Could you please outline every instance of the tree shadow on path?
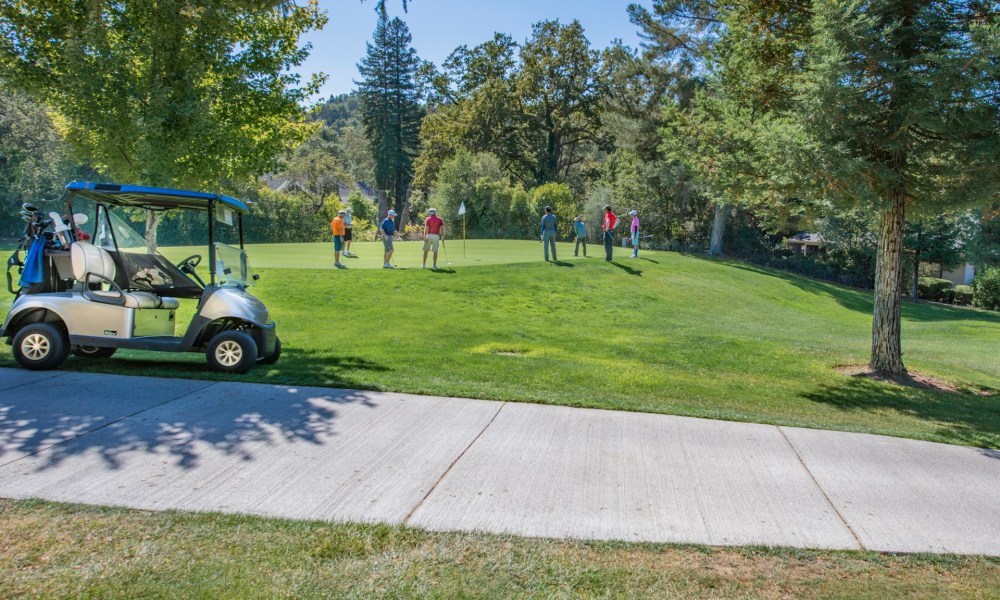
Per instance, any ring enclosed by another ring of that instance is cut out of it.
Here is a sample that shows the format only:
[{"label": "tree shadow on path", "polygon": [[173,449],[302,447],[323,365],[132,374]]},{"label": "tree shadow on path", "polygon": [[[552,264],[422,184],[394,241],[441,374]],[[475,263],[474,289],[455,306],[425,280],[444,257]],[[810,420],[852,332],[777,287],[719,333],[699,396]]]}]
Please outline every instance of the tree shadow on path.
[{"label": "tree shadow on path", "polygon": [[[376,406],[370,395],[362,391],[297,387],[292,384],[243,386],[230,381],[194,381],[174,382],[157,378],[137,379],[100,374],[71,373],[47,381],[43,391],[25,385],[5,390],[0,401],[0,467],[41,452],[46,459],[38,464],[37,471],[52,468],[72,457],[97,453],[107,469],[120,469],[124,455],[138,453],[155,454],[185,469],[197,467],[203,454],[211,450],[252,462],[256,449],[277,442],[298,442],[320,444],[337,434],[336,421],[345,405]],[[297,370],[305,367],[326,375],[323,384],[352,387],[347,372],[358,369],[388,371],[388,367],[357,357],[332,357],[288,350]],[[125,370],[138,370],[163,363],[139,360]],[[178,371],[200,368],[203,375],[205,366],[181,365]],[[271,367],[260,366],[256,369],[275,369],[268,374],[280,373],[280,363]],[[46,402],[39,399],[42,392],[48,394]]]}]

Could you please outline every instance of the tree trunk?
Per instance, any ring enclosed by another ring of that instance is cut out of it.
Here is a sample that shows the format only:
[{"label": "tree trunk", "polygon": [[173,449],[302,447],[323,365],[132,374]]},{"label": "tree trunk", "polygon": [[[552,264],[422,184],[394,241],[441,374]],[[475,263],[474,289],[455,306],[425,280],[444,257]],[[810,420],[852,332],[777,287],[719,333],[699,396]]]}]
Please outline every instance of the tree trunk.
[{"label": "tree trunk", "polygon": [[376,190],[376,196],[378,204],[378,219],[383,219],[387,215],[388,209],[388,198],[387,193],[383,190]]},{"label": "tree trunk", "polygon": [[145,239],[147,245],[154,249],[157,249],[157,229],[162,219],[163,213],[159,211],[145,210],[146,216]]},{"label": "tree trunk", "polygon": [[904,375],[906,371],[901,358],[900,325],[900,307],[905,206],[905,189],[900,181],[891,192],[890,205],[883,214],[881,220],[877,254],[870,368],[878,374],[893,376]]},{"label": "tree trunk", "polygon": [[920,264],[920,258],[922,250],[922,222],[917,222],[917,240],[916,247],[914,251],[914,265],[912,287],[912,302],[919,302],[918,289],[919,270]]},{"label": "tree trunk", "polygon": [[731,209],[728,205],[717,204],[715,206],[714,220],[711,234],[709,251],[708,252],[709,256],[723,256],[723,237],[725,230],[727,217]]}]

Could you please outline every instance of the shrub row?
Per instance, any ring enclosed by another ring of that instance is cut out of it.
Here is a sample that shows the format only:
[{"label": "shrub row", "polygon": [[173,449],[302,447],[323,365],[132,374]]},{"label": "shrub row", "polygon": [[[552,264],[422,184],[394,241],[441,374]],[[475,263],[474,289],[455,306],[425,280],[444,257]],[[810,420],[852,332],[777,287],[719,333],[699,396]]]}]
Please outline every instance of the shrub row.
[{"label": "shrub row", "polygon": [[989,310],[1000,310],[1000,268],[986,269],[974,279],[971,286],[961,285],[952,287],[952,283],[948,280],[930,277],[921,277],[918,281],[918,296],[922,299],[958,305],[970,305]]}]

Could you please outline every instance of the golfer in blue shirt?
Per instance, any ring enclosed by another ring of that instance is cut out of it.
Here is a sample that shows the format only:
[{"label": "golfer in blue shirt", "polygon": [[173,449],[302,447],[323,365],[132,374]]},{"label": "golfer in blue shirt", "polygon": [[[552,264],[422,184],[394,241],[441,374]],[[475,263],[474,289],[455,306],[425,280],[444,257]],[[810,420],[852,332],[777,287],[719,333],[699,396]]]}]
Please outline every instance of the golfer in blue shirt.
[{"label": "golfer in blue shirt", "polygon": [[384,246],[384,263],[383,268],[391,269],[396,267],[389,263],[394,251],[393,240],[396,234],[396,227],[394,221],[396,214],[395,210],[389,210],[386,219],[380,224],[380,231]]},{"label": "golfer in blue shirt", "polygon": [[549,261],[549,248],[551,245],[552,260],[557,262],[556,251],[556,215],[553,214],[551,206],[545,206],[545,214],[541,220],[541,234],[544,250],[545,261]]}]

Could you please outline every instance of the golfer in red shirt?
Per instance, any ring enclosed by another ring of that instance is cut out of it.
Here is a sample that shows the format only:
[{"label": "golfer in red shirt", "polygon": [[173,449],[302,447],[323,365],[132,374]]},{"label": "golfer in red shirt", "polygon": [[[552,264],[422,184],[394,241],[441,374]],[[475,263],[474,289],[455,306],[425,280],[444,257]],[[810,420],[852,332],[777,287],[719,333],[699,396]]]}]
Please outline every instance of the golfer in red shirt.
[{"label": "golfer in red shirt", "polygon": [[606,213],[603,223],[603,238],[606,254],[606,261],[610,262],[612,260],[613,246],[613,231],[617,224],[618,219],[612,211],[612,207],[610,205],[606,205],[604,209]]},{"label": "golfer in red shirt", "polygon": [[424,239],[423,252],[423,261],[422,268],[426,268],[426,263],[429,251],[433,249],[433,270],[438,270],[437,266],[439,243],[443,240],[444,232],[444,224],[442,219],[438,217],[434,208],[429,208],[429,215],[425,220],[423,234]]}]

